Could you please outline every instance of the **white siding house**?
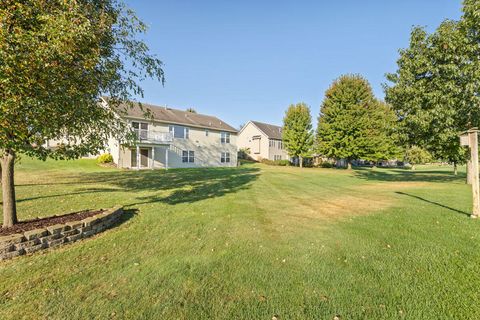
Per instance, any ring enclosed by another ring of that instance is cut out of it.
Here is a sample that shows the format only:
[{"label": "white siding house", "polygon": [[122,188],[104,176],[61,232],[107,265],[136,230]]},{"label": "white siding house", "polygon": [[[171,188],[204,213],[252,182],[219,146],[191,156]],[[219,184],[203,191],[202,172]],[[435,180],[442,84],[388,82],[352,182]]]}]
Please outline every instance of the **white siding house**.
[{"label": "white siding house", "polygon": [[147,119],[140,107],[126,108],[127,114],[122,117],[134,131],[138,139],[133,147],[122,146],[115,138],[109,140],[106,152],[111,153],[117,166],[121,168],[146,169],[163,168],[216,167],[228,167],[237,166],[237,130],[215,117],[164,107],[142,104],[143,108],[148,109],[153,117]]},{"label": "white siding house", "polygon": [[238,142],[237,144],[239,149],[247,149],[250,151],[249,156],[255,160],[260,161],[261,159],[278,160],[290,160],[289,156],[283,145],[282,134],[282,127],[274,125],[262,123],[257,121],[249,121],[240,131],[238,135]]}]

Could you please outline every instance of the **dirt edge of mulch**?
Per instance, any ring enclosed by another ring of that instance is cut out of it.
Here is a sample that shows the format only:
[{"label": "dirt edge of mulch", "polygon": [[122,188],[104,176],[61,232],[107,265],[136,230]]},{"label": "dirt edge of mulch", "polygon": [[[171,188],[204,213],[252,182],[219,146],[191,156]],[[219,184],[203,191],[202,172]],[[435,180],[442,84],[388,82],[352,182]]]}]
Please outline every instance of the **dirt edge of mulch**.
[{"label": "dirt edge of mulch", "polygon": [[58,215],[42,218],[38,218],[30,220],[21,221],[11,227],[6,228],[0,227],[0,236],[5,236],[13,234],[22,233],[32,230],[36,229],[40,229],[57,224],[63,224],[67,222],[84,220],[83,219],[94,216],[105,211],[106,210],[100,209],[102,210],[88,210],[77,212],[70,213],[62,215]]}]

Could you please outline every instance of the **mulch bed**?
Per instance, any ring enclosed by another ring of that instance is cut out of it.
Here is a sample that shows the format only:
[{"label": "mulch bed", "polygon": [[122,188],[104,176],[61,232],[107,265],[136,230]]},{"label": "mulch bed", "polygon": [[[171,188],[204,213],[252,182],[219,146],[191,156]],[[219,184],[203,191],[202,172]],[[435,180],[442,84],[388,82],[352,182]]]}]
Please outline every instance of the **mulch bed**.
[{"label": "mulch bed", "polygon": [[63,224],[67,222],[74,221],[78,221],[99,214],[105,210],[98,210],[96,211],[88,211],[76,212],[58,216],[57,215],[49,217],[33,219],[31,220],[21,221],[15,225],[11,227],[7,228],[0,228],[0,236],[4,236],[17,233],[22,233],[26,231],[42,228],[53,225],[58,224]]}]

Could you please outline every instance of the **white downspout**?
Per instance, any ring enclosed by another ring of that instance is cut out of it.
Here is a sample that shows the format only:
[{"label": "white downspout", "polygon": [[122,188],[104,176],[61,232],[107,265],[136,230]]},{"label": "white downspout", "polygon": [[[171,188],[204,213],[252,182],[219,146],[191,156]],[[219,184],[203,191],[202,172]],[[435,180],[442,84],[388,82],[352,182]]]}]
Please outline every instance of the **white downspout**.
[{"label": "white downspout", "polygon": [[138,145],[137,145],[136,149],[137,165],[137,170],[140,170],[140,149]]},{"label": "white downspout", "polygon": [[165,165],[165,169],[168,170],[168,157],[169,151],[168,153],[169,147],[168,145],[165,149],[165,159],[166,159],[165,163],[166,161]]},{"label": "white downspout", "polygon": [[152,160],[151,166],[152,171],[154,169],[155,161],[155,146],[153,146],[152,149],[152,158],[151,162]]}]

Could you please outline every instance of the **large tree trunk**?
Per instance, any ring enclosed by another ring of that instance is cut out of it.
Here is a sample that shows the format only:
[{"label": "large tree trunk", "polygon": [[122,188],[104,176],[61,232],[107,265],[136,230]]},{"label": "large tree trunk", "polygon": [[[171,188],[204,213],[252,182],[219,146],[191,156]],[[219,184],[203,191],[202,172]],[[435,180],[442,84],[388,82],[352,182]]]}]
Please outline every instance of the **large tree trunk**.
[{"label": "large tree trunk", "polygon": [[350,170],[352,169],[352,165],[351,160],[347,159],[347,169]]},{"label": "large tree trunk", "polygon": [[3,227],[10,227],[17,223],[16,206],[15,198],[14,177],[14,172],[15,152],[6,150],[4,153],[2,158],[0,158],[1,168],[2,166],[1,175],[2,186],[3,202]]},{"label": "large tree trunk", "polygon": [[454,175],[457,176],[458,175],[458,171],[457,164],[456,162],[453,162],[454,170]]},{"label": "large tree trunk", "polygon": [[299,156],[299,164],[300,168],[303,168],[303,157],[301,156]]}]

